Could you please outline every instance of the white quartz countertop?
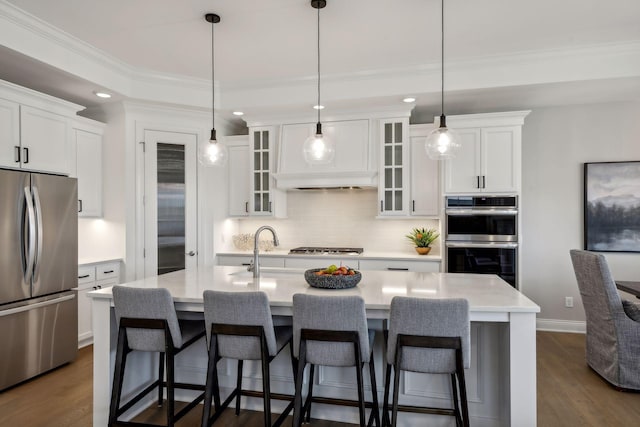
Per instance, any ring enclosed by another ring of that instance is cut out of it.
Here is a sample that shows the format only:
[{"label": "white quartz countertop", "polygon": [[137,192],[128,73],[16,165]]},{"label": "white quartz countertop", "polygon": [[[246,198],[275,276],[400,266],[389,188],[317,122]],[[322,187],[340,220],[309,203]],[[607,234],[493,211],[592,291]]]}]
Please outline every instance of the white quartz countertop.
[{"label": "white quartz countertop", "polygon": [[122,262],[123,258],[124,257],[86,257],[84,258],[79,258],[78,260],[78,264],[79,266],[88,265],[99,264],[111,262]]},{"label": "white quartz countertop", "polygon": [[[440,262],[442,259],[440,255],[420,255],[416,253],[372,251],[366,251],[359,255],[331,254],[322,255],[312,254],[289,254],[289,250],[283,250],[277,249],[270,251],[260,251],[260,257],[280,257],[303,258],[327,258],[346,259],[350,258],[357,259],[370,259],[374,260],[378,259],[387,260],[420,260],[432,262]],[[222,256],[253,256],[253,251],[228,251],[224,252],[218,252],[217,255]]]},{"label": "white quartz countertop", "polygon": [[[431,298],[465,298],[469,300],[471,313],[486,312],[499,313],[522,312],[536,313],[541,310],[534,302],[495,275],[405,272],[401,271],[362,271],[362,280],[355,288],[340,290],[317,289],[309,286],[304,279],[303,270],[262,268],[260,279],[253,279],[252,274],[242,267],[212,266],[179,271],[126,283],[127,286],[152,288],[161,287],[170,291],[176,303],[191,304],[194,311],[198,308],[192,304],[203,304],[203,291],[208,289],[237,292],[257,290],[266,291],[272,307],[291,307],[293,294],[300,293],[334,296],[358,295],[364,298],[367,310],[388,310],[392,298],[397,295]],[[94,299],[111,299],[111,287],[87,293]]]}]

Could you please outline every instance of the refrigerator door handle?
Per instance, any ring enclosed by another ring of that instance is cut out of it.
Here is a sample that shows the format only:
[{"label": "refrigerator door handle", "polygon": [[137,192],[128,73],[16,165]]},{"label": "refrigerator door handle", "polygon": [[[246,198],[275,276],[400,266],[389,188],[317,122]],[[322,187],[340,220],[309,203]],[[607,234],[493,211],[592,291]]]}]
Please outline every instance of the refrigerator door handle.
[{"label": "refrigerator door handle", "polygon": [[35,216],[37,227],[37,243],[36,245],[37,251],[34,262],[34,280],[38,280],[40,267],[40,261],[42,256],[43,238],[42,211],[39,193],[38,188],[34,186],[33,190],[35,209]]},{"label": "refrigerator door handle", "polygon": [[61,297],[40,302],[33,304],[25,304],[18,307],[8,309],[0,311],[0,317],[2,317],[27,311],[30,310],[60,303],[66,301],[71,300],[75,298],[75,294],[72,294]]},{"label": "refrigerator door handle", "polygon": [[35,258],[36,233],[35,226],[35,214],[31,192],[29,187],[24,187],[24,193],[27,210],[27,223],[26,227],[28,235],[28,243],[25,241],[24,252],[26,263],[24,278],[26,283],[30,283],[32,276]]}]

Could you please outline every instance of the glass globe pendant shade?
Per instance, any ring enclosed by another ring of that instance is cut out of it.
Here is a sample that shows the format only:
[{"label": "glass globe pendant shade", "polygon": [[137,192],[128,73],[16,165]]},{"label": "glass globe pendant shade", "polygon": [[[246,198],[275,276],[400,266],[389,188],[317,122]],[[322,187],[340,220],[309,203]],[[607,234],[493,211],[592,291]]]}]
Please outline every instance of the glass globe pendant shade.
[{"label": "glass globe pendant shade", "polygon": [[224,166],[226,163],[228,155],[228,151],[225,144],[216,140],[215,135],[215,128],[212,131],[212,138],[209,140],[205,140],[200,143],[198,149],[198,161],[204,166]]},{"label": "glass globe pendant shade", "polygon": [[446,127],[446,123],[441,119],[441,126],[433,131],[429,134],[425,143],[425,149],[429,158],[436,160],[443,160],[455,157],[461,147],[459,136],[455,131]]},{"label": "glass globe pendant shade", "polygon": [[305,140],[303,148],[304,159],[309,164],[327,164],[333,161],[335,154],[335,144],[333,140],[324,135],[320,131]]}]

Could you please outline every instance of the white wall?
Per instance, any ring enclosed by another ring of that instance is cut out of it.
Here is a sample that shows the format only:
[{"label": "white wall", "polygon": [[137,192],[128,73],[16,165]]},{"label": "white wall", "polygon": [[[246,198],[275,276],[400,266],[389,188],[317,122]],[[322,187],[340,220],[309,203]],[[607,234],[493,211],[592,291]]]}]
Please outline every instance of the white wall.
[{"label": "white wall", "polygon": [[[523,131],[522,213],[521,290],[542,307],[537,319],[556,319],[568,322],[558,322],[558,328],[579,329],[585,317],[569,256],[570,248],[583,248],[583,163],[587,162],[640,160],[640,102],[545,108],[535,109],[525,120]],[[640,253],[605,253],[616,279],[625,280],[640,280]],[[573,296],[575,308],[564,308],[564,296]]]},{"label": "white wall", "polygon": [[[238,221],[239,233],[252,233],[262,225],[271,225],[276,229],[282,248],[287,249],[299,246],[335,246],[362,247],[367,251],[385,251],[404,252],[415,255],[412,244],[404,237],[414,227],[439,228],[439,221],[432,219],[376,219],[379,204],[377,190],[312,190],[308,191],[290,191],[287,195],[287,219],[244,219]],[[440,239],[437,239],[433,246],[432,254],[436,255],[440,254]],[[230,241],[229,235],[226,241]]]}]

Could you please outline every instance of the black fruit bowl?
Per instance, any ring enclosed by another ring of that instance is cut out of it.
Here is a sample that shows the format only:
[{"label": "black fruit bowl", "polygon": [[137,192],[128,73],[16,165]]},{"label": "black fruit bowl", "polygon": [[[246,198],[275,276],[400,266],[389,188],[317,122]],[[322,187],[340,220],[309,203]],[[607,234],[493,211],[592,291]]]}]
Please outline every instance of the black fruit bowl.
[{"label": "black fruit bowl", "polygon": [[360,281],[362,277],[360,272],[356,271],[354,275],[316,275],[315,273],[325,269],[319,268],[311,269],[305,271],[304,275],[305,279],[309,285],[316,288],[331,289],[346,289],[355,287]]}]

